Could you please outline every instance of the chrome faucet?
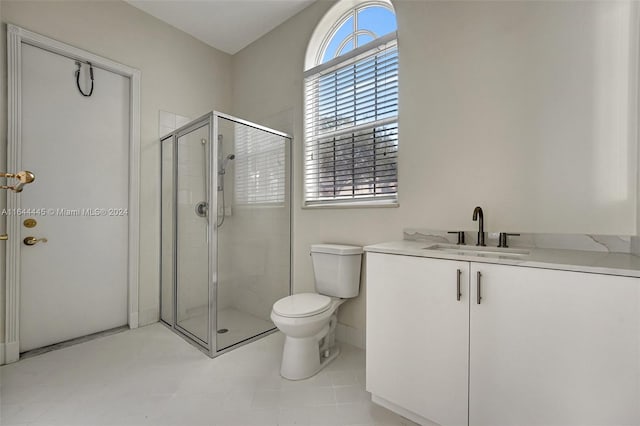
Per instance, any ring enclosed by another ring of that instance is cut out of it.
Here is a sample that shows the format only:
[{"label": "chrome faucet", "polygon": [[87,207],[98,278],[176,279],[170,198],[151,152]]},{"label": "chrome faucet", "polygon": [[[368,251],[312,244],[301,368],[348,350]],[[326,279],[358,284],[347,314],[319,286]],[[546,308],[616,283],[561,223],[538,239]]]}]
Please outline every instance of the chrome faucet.
[{"label": "chrome faucet", "polygon": [[483,212],[481,207],[477,206],[474,210],[473,215],[473,221],[477,221],[479,215],[479,229],[477,237],[477,246],[486,246],[485,241],[485,237],[483,221]]}]

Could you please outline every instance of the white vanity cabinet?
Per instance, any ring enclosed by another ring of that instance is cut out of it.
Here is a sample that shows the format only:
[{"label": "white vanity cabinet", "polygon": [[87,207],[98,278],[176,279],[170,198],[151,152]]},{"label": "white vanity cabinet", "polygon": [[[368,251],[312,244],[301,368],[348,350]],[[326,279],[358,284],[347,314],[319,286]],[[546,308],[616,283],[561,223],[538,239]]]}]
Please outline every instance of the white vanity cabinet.
[{"label": "white vanity cabinet", "polygon": [[[367,253],[367,327],[366,376],[367,390],[377,398],[389,402],[440,424],[453,425],[467,425],[468,394],[469,292],[469,263],[453,261],[373,253]],[[460,283],[460,297],[458,301],[458,278]]]},{"label": "white vanity cabinet", "polygon": [[[470,426],[525,425],[640,425],[640,279],[627,277],[490,264],[471,263],[470,360]],[[478,271],[481,275],[480,281],[481,301],[477,303]]]},{"label": "white vanity cabinet", "polygon": [[[368,252],[367,257],[367,389],[376,401],[425,424],[485,426],[536,425],[640,425],[640,279],[628,277]],[[456,298],[457,270],[461,272],[461,301]],[[478,287],[481,298],[478,305]]]}]

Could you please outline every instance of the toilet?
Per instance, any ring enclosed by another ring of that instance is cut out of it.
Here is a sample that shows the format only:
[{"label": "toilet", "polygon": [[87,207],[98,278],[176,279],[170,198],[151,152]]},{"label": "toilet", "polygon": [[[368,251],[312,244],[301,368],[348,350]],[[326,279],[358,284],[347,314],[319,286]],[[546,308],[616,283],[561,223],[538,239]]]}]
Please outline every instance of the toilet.
[{"label": "toilet", "polygon": [[338,308],[346,299],[356,297],[359,293],[362,247],[336,244],[316,244],[311,246],[311,251],[316,293],[305,293],[295,294],[278,300],[273,306],[271,318],[278,329],[286,336],[284,345],[281,372],[282,377],[292,380],[300,380],[313,376],[338,356],[339,350],[335,343],[335,334]]}]

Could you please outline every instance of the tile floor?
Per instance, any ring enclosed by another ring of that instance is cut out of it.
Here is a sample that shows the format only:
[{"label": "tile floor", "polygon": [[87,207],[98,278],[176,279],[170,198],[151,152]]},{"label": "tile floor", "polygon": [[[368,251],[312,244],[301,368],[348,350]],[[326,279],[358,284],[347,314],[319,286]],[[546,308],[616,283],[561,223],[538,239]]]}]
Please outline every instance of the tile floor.
[{"label": "tile floor", "polygon": [[371,403],[369,394],[364,390],[364,351],[344,344],[339,358],[317,375],[305,381],[293,382],[281,378],[278,373],[283,337],[279,332],[214,359],[209,358],[159,323],[51,352],[0,368],[0,422],[3,426],[16,425],[46,425],[83,426],[174,425],[187,426],[212,425],[414,425],[411,422]]}]

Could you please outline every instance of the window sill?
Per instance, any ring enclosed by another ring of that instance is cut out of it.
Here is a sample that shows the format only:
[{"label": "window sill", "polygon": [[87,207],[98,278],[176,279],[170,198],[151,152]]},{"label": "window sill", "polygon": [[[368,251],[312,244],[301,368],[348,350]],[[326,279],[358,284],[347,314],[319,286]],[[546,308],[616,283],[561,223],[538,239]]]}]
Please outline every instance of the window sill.
[{"label": "window sill", "polygon": [[302,209],[314,210],[315,209],[346,209],[369,208],[395,208],[399,207],[399,202],[395,201],[391,202],[378,202],[373,201],[369,202],[351,202],[337,203],[319,204],[303,205]]},{"label": "window sill", "polygon": [[250,203],[246,204],[237,204],[232,207],[240,210],[244,210],[267,209],[282,209],[288,207],[283,203]]}]

